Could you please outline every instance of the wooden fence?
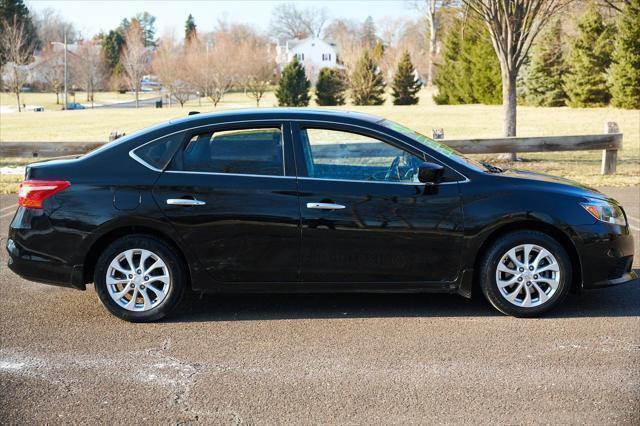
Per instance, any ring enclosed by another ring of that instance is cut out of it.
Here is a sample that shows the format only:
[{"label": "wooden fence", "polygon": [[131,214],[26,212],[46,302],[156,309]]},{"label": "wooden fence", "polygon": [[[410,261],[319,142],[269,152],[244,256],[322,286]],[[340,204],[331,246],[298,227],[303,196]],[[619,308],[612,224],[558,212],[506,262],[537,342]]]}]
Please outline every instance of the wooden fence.
[{"label": "wooden fence", "polygon": [[[614,174],[616,170],[618,150],[622,149],[623,135],[619,133],[617,123],[607,122],[605,128],[605,133],[593,135],[497,138],[440,140],[445,144],[465,154],[486,154],[516,152],[545,152],[597,150],[602,150],[602,160],[601,173],[605,175]],[[102,146],[105,142],[0,142],[0,154],[4,157],[23,157],[44,158],[62,156],[80,155]]]}]

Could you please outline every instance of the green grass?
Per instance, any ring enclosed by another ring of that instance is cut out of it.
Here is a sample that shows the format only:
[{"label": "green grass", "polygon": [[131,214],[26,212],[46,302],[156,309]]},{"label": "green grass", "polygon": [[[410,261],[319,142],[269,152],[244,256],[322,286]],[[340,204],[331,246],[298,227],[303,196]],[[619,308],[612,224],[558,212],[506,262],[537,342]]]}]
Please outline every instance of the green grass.
[{"label": "green grass", "polygon": [[[560,108],[543,108],[519,106],[518,111],[518,136],[529,136],[596,134],[602,133],[606,121],[616,121],[624,135],[624,146],[618,157],[618,172],[612,176],[600,176],[601,151],[592,151],[521,154],[523,161],[509,166],[563,176],[591,185],[610,185],[619,186],[640,184],[640,111],[609,108],[575,109],[566,107]],[[215,109],[205,98],[200,105],[197,100],[191,100],[185,107],[126,109],[103,109],[72,111],[46,111],[42,113],[2,113],[0,127],[0,141],[105,141],[111,131],[130,132],[174,118],[186,116],[188,111],[196,110],[206,112],[234,108],[255,107],[254,101],[242,93],[229,93]],[[360,107],[349,105],[332,109],[358,111],[382,116],[429,135],[433,128],[444,128],[446,138],[501,137],[502,131],[502,107],[481,105],[439,106],[434,104],[429,93],[423,89],[420,104],[413,106],[392,106],[390,100],[383,106]],[[261,107],[272,107],[277,105],[273,92],[268,92],[261,103]],[[28,103],[29,96],[55,96],[51,94],[26,94]],[[9,94],[1,94],[0,99],[4,105]],[[492,156],[478,156],[492,161]]]}]

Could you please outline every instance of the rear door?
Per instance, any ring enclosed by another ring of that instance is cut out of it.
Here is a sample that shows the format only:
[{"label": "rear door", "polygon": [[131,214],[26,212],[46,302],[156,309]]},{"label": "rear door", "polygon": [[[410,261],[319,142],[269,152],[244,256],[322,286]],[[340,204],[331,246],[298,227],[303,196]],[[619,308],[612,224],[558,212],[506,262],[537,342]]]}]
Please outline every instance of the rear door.
[{"label": "rear door", "polygon": [[426,185],[417,181],[417,167],[425,160],[423,156],[372,130],[342,124],[303,122],[294,124],[294,135],[296,139],[302,224],[302,281],[309,282],[428,283],[445,288],[457,277],[462,247],[463,221],[459,185],[454,179],[434,185]]},{"label": "rear door", "polygon": [[294,282],[298,280],[300,238],[299,225],[299,208],[295,173],[291,150],[290,129],[286,122],[275,121],[233,125],[221,125],[198,129],[185,134],[185,141],[159,179],[154,190],[154,197],[187,245],[196,253],[201,263],[215,281],[222,282]]}]

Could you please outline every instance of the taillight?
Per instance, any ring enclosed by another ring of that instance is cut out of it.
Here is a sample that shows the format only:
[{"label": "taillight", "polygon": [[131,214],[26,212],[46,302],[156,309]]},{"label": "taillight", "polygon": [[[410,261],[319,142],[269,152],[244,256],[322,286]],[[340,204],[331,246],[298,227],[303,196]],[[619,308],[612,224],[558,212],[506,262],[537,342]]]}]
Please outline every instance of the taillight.
[{"label": "taillight", "polygon": [[42,208],[42,202],[54,194],[70,186],[70,182],[66,181],[50,180],[27,180],[20,184],[19,190],[18,205],[29,208]]}]

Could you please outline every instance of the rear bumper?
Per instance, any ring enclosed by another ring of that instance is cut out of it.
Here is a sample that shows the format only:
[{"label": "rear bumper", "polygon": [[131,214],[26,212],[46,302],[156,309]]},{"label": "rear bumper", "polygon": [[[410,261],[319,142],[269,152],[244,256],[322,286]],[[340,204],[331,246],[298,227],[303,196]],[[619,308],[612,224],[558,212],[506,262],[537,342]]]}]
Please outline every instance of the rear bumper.
[{"label": "rear bumper", "polygon": [[28,280],[46,284],[73,288],[85,290],[86,286],[83,279],[83,270],[81,265],[69,265],[55,258],[30,251],[21,246],[12,239],[8,238],[6,247],[9,254],[8,266],[11,271]]}]

